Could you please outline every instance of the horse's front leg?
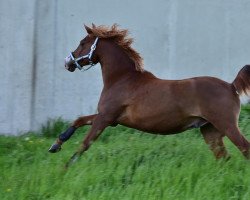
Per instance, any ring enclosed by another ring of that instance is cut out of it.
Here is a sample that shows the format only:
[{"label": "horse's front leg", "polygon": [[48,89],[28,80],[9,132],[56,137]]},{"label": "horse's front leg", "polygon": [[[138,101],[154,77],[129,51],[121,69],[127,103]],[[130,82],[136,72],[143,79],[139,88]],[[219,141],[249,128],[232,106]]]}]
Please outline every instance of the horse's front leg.
[{"label": "horse's front leg", "polygon": [[107,126],[109,126],[113,124],[112,121],[104,119],[105,118],[100,115],[98,115],[93,121],[92,126],[89,132],[86,136],[81,146],[78,151],[73,154],[73,155],[67,163],[65,167],[67,168],[68,166],[83,154],[83,152],[87,151],[92,143],[94,141],[97,139]]},{"label": "horse's front leg", "polygon": [[61,145],[69,139],[74,133],[76,129],[85,125],[91,125],[93,121],[97,115],[98,114],[93,114],[95,115],[84,116],[80,117],[72,123],[72,125],[64,132],[60,134],[58,138],[53,145],[49,148],[49,152],[54,153],[55,153],[61,150]]}]

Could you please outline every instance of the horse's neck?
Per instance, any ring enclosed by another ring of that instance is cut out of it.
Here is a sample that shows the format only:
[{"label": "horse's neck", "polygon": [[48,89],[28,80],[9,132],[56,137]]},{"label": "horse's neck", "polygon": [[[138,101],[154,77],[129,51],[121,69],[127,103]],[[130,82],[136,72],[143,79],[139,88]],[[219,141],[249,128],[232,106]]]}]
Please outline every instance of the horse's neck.
[{"label": "horse's neck", "polygon": [[132,74],[134,74],[141,73],[136,71],[134,63],[128,56],[121,48],[114,45],[112,46],[113,45],[110,46],[103,49],[105,49],[100,57],[100,62],[102,69],[102,73],[104,85],[105,87],[109,87],[121,80],[131,75]]}]

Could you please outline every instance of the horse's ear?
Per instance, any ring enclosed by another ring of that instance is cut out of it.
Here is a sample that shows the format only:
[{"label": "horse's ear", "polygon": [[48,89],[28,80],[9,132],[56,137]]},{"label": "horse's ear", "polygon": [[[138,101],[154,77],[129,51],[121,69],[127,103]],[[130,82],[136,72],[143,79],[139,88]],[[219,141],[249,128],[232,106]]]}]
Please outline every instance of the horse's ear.
[{"label": "horse's ear", "polygon": [[96,26],[93,22],[92,24],[92,28],[96,28]]},{"label": "horse's ear", "polygon": [[92,34],[93,33],[91,28],[84,24],[84,26],[88,34]]}]

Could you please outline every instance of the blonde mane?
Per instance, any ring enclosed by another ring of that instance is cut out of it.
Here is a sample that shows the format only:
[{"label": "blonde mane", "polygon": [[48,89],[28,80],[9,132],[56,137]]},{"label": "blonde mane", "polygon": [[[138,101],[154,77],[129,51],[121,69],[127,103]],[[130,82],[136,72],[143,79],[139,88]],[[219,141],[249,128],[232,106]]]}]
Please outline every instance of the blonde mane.
[{"label": "blonde mane", "polygon": [[139,53],[132,48],[131,45],[133,42],[133,38],[129,38],[128,35],[129,33],[127,29],[118,29],[118,25],[116,24],[112,25],[111,27],[103,26],[95,26],[93,23],[92,26],[91,31],[93,35],[99,38],[107,38],[111,39],[125,51],[129,57],[129,58],[133,60],[135,65],[136,70],[139,71],[143,72],[144,71],[143,66],[143,60]]}]

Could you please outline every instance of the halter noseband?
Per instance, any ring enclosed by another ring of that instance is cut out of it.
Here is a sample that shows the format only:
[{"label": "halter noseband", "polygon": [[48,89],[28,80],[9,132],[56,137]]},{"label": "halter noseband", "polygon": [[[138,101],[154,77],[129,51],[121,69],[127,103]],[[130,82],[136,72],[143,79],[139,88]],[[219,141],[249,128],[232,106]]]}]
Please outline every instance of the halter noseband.
[{"label": "halter noseband", "polygon": [[[65,62],[69,62],[70,61],[74,63],[79,70],[81,70],[85,71],[89,69],[96,64],[91,60],[94,50],[96,49],[96,46],[99,38],[97,37],[92,45],[90,49],[90,52],[87,54],[78,58],[75,58],[72,53],[71,51],[69,55],[70,56],[67,56],[65,60],[67,61]],[[89,64],[90,66],[84,69],[84,66],[82,66],[77,62],[83,59],[87,58],[89,59]]]}]

